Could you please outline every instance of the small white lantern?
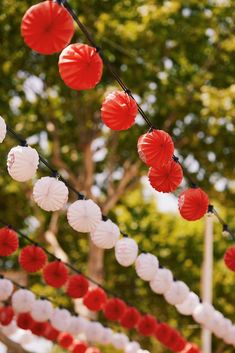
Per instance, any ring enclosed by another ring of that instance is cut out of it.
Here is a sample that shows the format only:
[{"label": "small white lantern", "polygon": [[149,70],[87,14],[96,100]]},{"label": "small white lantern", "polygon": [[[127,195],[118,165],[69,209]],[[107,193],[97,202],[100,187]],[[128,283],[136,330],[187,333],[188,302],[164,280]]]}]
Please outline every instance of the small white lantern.
[{"label": "small white lantern", "polygon": [[188,296],[185,301],[181,304],[176,305],[178,312],[184,315],[192,315],[193,312],[196,307],[200,302],[199,298],[194,292],[190,292]]},{"label": "small white lantern", "polygon": [[30,314],[35,321],[40,322],[44,322],[49,320],[50,319],[53,312],[53,307],[51,303],[47,300],[36,300],[34,303]]},{"label": "small white lantern", "polygon": [[157,272],[157,273],[154,277],[150,282],[150,286],[153,292],[154,292],[158,294],[163,294],[168,291],[173,281],[173,276],[171,271],[167,269],[162,269],[160,268]]},{"label": "small white lantern", "polygon": [[111,220],[106,220],[108,221],[101,221],[97,226],[94,231],[90,233],[91,239],[94,244],[98,247],[104,249],[110,249],[114,247],[120,236],[120,231],[117,225],[112,222]]},{"label": "small white lantern", "polygon": [[155,276],[156,275],[159,268],[159,262],[156,256],[153,255],[149,253],[143,253],[138,256],[135,263],[135,268],[138,276],[142,279],[146,281],[151,281]]},{"label": "small white lantern", "polygon": [[124,352],[127,353],[136,353],[140,350],[140,346],[139,343],[138,343],[134,341],[133,342],[129,342],[125,347],[125,348]]},{"label": "small white lantern", "polygon": [[112,340],[112,344],[116,349],[120,349],[120,350],[125,348],[125,346],[129,343],[129,339],[128,338],[125,334],[120,333],[117,333],[113,334]]},{"label": "small white lantern", "polygon": [[57,309],[54,309],[52,314],[50,320],[51,323],[54,328],[60,331],[67,331],[68,327],[69,327],[70,323],[71,316],[68,310],[56,308]]},{"label": "small white lantern", "polygon": [[166,301],[172,305],[175,305],[183,303],[187,298],[189,294],[189,289],[187,285],[184,282],[180,281],[174,281],[168,291],[165,293],[164,294]]},{"label": "small white lantern", "polygon": [[0,115],[0,143],[2,143],[6,136],[6,134],[7,130],[5,121]]},{"label": "small white lantern", "polygon": [[114,334],[113,331],[109,328],[104,328],[103,330],[103,334],[100,340],[100,344],[106,345],[111,344],[113,335]]},{"label": "small white lantern", "polygon": [[12,296],[12,306],[15,312],[18,313],[26,313],[31,311],[35,302],[35,296],[31,291],[24,289],[19,289],[21,290],[17,290]]},{"label": "small white lantern", "polygon": [[103,327],[100,323],[96,322],[90,322],[87,327],[85,333],[88,340],[88,341],[93,342],[99,343],[102,339],[103,335]]},{"label": "small white lantern", "polygon": [[135,261],[138,255],[138,245],[133,239],[125,237],[119,240],[118,240],[115,246],[115,255],[117,262],[121,265],[125,267],[127,267],[133,264],[134,264]]},{"label": "small white lantern", "polygon": [[14,287],[11,281],[7,279],[0,279],[0,301],[4,301],[8,299],[11,295],[13,291]]}]

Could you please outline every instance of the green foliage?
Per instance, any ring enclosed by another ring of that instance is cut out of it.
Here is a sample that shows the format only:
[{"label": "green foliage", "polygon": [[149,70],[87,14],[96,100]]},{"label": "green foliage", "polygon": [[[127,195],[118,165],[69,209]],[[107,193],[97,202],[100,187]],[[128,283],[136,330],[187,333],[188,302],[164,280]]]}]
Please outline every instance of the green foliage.
[{"label": "green foliage", "polygon": [[[219,1],[177,0],[168,1],[154,0],[83,0],[79,1],[71,0],[81,19],[89,28],[103,48],[110,61],[139,100],[156,127],[165,129],[173,136],[178,154],[185,158],[185,164],[199,182],[219,203],[231,206],[225,215],[235,228],[234,213],[234,104],[235,46],[233,1],[219,5]],[[29,0],[3,0],[0,5],[1,44],[0,57],[0,100],[1,114],[13,128],[29,139],[29,143],[36,146],[75,187],[96,198],[102,204],[114,194],[123,176],[126,161],[133,165],[138,159],[136,145],[139,135],[147,130],[140,118],[132,129],[125,132],[115,133],[103,128],[100,118],[100,107],[105,94],[118,86],[105,68],[102,81],[93,91],[75,92],[64,85],[58,74],[58,55],[48,56],[38,55],[26,47],[20,35],[20,22],[25,10],[36,2]],[[143,200],[142,187],[138,182],[141,176],[147,174],[147,168],[141,163],[137,175],[130,183],[130,187],[110,215],[126,231],[137,240],[141,247],[156,254],[163,265],[172,269],[177,278],[184,280],[195,291],[199,294],[203,247],[203,222],[187,223],[173,214],[165,215],[157,211],[153,200]],[[105,285],[131,303],[180,329],[187,339],[200,343],[200,329],[194,326],[191,318],[182,317],[160,297],[153,294],[145,283],[137,279],[133,268],[125,270],[116,264],[112,250],[105,255]],[[1,158],[0,162],[1,218],[27,232],[47,245],[44,235],[51,223],[51,215],[40,210],[31,199],[32,183],[15,183],[6,173],[5,157],[9,149],[17,143],[8,137],[0,147]],[[215,238],[214,303],[216,307],[230,317],[234,319],[234,276],[225,269],[222,258],[228,242],[222,239],[220,227],[216,224]],[[67,225],[65,213],[60,215],[57,238],[61,246],[68,255],[72,263],[86,272],[89,251],[87,236],[77,234]],[[29,279],[34,290],[56,298],[62,305],[73,306],[62,293],[53,291],[39,283],[39,276],[34,276]],[[134,331],[129,335],[134,339],[140,339],[143,346],[154,352],[167,352],[156,341],[137,337]],[[91,185],[87,185],[87,148],[91,145],[94,161]],[[3,269],[19,268],[15,257],[1,264]],[[81,32],[77,29],[73,41],[87,42]],[[219,341],[214,340],[214,353],[219,346]],[[42,168],[39,175],[48,175],[48,171]],[[113,352],[113,348],[102,348],[105,353]],[[229,353],[233,350],[226,347],[222,352]]]}]

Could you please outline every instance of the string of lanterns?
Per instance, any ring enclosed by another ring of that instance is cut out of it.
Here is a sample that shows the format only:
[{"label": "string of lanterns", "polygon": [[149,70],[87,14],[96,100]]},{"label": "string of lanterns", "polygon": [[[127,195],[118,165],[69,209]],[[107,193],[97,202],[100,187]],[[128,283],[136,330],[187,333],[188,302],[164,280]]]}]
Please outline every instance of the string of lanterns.
[{"label": "string of lanterns", "polygon": [[[29,273],[33,273],[42,270],[42,275],[45,283],[55,288],[60,288],[66,284],[66,294],[74,299],[83,298],[83,304],[91,311],[95,312],[102,311],[106,319],[116,322],[119,322],[121,326],[127,329],[136,329],[138,333],[144,336],[152,336],[154,337],[174,352],[181,352],[188,344],[178,332],[165,323],[159,323],[152,315],[148,314],[141,315],[139,311],[134,307],[129,306],[122,300],[118,298],[108,298],[105,290],[101,287],[93,288],[89,288],[89,283],[83,274],[76,274],[69,277],[67,266],[69,265],[57,259],[46,264],[47,260],[45,250],[49,254],[51,254],[37,243],[37,245],[29,245],[23,248],[19,255],[19,263],[23,269]],[[2,228],[0,231],[0,256],[8,256],[17,250],[18,242],[18,235],[12,228]],[[148,273],[139,267],[138,271],[145,279]],[[168,341],[162,333],[162,326],[167,333]],[[5,247],[1,246],[3,238]],[[24,238],[28,239],[28,237],[24,235]],[[52,253],[53,259],[55,256]],[[157,262],[156,257],[154,262]],[[200,353],[199,349],[197,352]]]},{"label": "string of lanterns", "polygon": [[[109,70],[124,91],[116,91],[109,94],[105,99],[102,105],[101,112],[101,117],[104,123],[110,128],[114,130],[125,130],[129,128],[133,125],[138,112],[140,113],[150,128],[148,132],[139,138],[138,145],[138,150],[140,157],[150,168],[148,175],[150,185],[158,191],[166,193],[175,191],[182,181],[183,177],[182,165],[177,157],[173,156],[174,150],[174,144],[171,137],[164,131],[155,129],[142,109],[138,104],[130,91],[112,67],[100,47],[98,47],[87,29],[80,21],[74,10],[69,4],[67,0],[58,0],[53,5],[48,1],[43,2],[28,9],[22,20],[21,28],[21,32],[25,42],[32,49],[42,54],[53,54],[56,47],[58,52],[62,51],[59,60],[59,72],[66,85],[75,90],[81,90],[94,88],[98,84],[101,79],[103,70],[103,61]],[[182,217],[190,221],[202,218],[206,213],[209,203],[208,196],[200,189],[196,191],[197,187],[189,175],[188,177],[194,190],[190,189],[186,190],[180,199],[179,210]],[[67,16],[71,15],[70,22],[73,18],[92,46],[79,43],[66,46],[71,39],[73,32],[73,24],[69,22]],[[223,226],[223,231],[230,235],[234,240],[235,237],[227,225],[213,208],[214,213]],[[192,197],[198,205],[197,209],[189,209],[187,202]],[[67,26],[67,31],[60,27],[62,19]],[[40,47],[35,42],[36,38],[41,40]],[[44,52],[43,47],[45,35],[46,36],[45,47],[46,53]],[[61,13],[57,20],[56,14]],[[30,29],[34,27],[33,31]]]},{"label": "string of lanterns", "polygon": [[[76,230],[80,232],[87,232],[91,231],[91,238],[95,244],[101,247],[108,248],[116,242],[115,247],[115,255],[118,262],[123,266],[131,266],[135,261],[138,254],[138,247],[134,240],[129,238],[124,238],[117,240],[117,233],[113,232],[113,229],[118,229],[113,226],[112,222],[102,221],[102,216],[99,207],[91,200],[82,199],[77,201],[71,205],[68,210],[68,220],[70,225]],[[186,284],[180,281],[173,281],[173,275],[168,269],[159,269],[156,275],[156,280],[150,282],[150,286],[153,291],[158,294],[164,294],[166,300],[173,305],[179,305],[186,301],[189,294],[189,290]],[[106,232],[104,231],[98,232],[97,241],[94,241],[94,235],[96,232],[91,230],[101,225],[105,227]],[[228,321],[231,330],[233,327],[231,322],[222,316],[221,321],[222,330],[225,324],[228,325]],[[110,244],[110,240],[109,231],[113,240],[111,245],[106,245],[107,239]],[[212,306],[211,315],[212,316],[217,313]],[[175,291],[177,287],[179,292],[175,297]],[[170,291],[171,285],[175,290]],[[214,331],[217,336],[221,334]],[[164,286],[159,288],[159,281],[161,286]],[[165,293],[169,290],[168,294]],[[120,236],[120,231],[118,236]]]}]

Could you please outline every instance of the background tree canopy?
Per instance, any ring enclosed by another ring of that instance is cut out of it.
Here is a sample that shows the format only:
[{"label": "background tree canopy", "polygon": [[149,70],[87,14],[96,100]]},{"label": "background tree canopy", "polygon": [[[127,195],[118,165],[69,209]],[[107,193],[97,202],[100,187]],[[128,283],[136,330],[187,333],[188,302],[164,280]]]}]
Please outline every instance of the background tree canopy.
[{"label": "background tree canopy", "polygon": [[[235,33],[235,4],[233,0],[174,0],[170,1],[150,0],[70,0],[81,19],[88,27],[115,68],[120,74],[156,127],[166,130],[173,136],[177,152],[184,160],[184,164],[198,182],[209,194],[213,203],[217,204],[231,225],[235,226],[233,214],[235,195],[234,187],[235,131],[234,127],[235,115]],[[162,263],[171,269],[179,279],[184,280],[196,293],[200,293],[200,277],[203,249],[203,222],[187,223],[174,214],[163,214],[156,207],[156,191],[146,197],[146,186],[141,180],[147,173],[146,167],[139,160],[136,147],[138,137],[148,129],[141,118],[137,117],[137,124],[128,131],[117,133],[103,127],[100,117],[100,107],[105,95],[118,87],[106,69],[101,82],[94,90],[78,92],[73,91],[64,85],[58,73],[58,55],[43,56],[31,51],[24,43],[20,33],[20,25],[23,14],[36,1],[26,0],[19,1],[3,0],[0,5],[1,44],[0,57],[0,113],[14,129],[29,139],[28,143],[41,151],[54,165],[76,188],[95,200],[101,205],[103,210],[143,247],[157,255]],[[200,331],[191,318],[182,317],[159,296],[153,294],[145,283],[137,278],[133,268],[126,270],[117,264],[112,251],[104,254],[89,243],[87,235],[78,235],[68,226],[64,212],[49,214],[39,209],[31,199],[32,183],[15,183],[6,172],[6,156],[9,149],[17,143],[8,137],[0,147],[1,218],[30,234],[56,253],[63,251],[75,265],[98,280],[104,281],[105,286],[144,311],[150,311],[161,320],[165,320],[178,329],[190,340],[200,344]],[[216,225],[215,233],[214,306],[234,320],[234,275],[225,269],[222,258],[229,241],[222,238],[220,226]],[[32,288],[49,295],[57,295],[59,302],[70,307],[74,305],[63,296],[40,283],[40,276],[31,276],[27,279]],[[138,338],[133,331],[130,337],[140,340],[141,344],[152,352],[168,352],[154,340]],[[18,271],[17,260],[1,261],[2,269]],[[221,342],[215,339],[213,351],[229,353],[234,350],[230,347],[221,347]],[[82,33],[77,29],[72,42],[86,42]],[[42,168],[37,176],[48,175],[48,171]],[[103,352],[114,352],[112,347]]]}]

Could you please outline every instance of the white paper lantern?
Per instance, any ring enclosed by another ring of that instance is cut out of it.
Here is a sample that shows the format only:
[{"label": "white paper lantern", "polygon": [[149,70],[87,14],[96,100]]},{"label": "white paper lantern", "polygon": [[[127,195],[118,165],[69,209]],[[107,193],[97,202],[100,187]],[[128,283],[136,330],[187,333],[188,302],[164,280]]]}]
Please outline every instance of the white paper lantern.
[{"label": "white paper lantern", "polygon": [[0,279],[0,301],[4,301],[8,299],[11,295],[13,291],[14,287],[11,281],[10,281],[6,279]]},{"label": "white paper lantern", "polygon": [[49,320],[53,312],[53,307],[51,303],[47,300],[36,300],[33,305],[32,309],[30,313],[33,319],[38,322],[44,322]]},{"label": "white paper lantern", "polygon": [[102,339],[103,335],[103,327],[100,323],[96,322],[90,322],[87,327],[86,332],[86,334],[85,332],[88,341],[93,342],[99,343]]},{"label": "white paper lantern", "polygon": [[46,211],[58,211],[64,207],[68,200],[68,189],[65,184],[61,181],[53,177],[43,177],[37,181],[34,186],[33,193],[33,198],[37,205]]},{"label": "white paper lantern", "polygon": [[100,344],[107,345],[111,343],[112,342],[112,338],[114,333],[113,332],[110,328],[104,328],[103,330],[103,334],[100,340]]},{"label": "white paper lantern", "polygon": [[210,328],[213,333],[218,337],[222,338],[224,334],[223,329],[223,322],[224,318],[223,314],[216,310],[213,313],[213,319],[211,321],[211,326]]},{"label": "white paper lantern", "polygon": [[228,344],[233,344],[235,341],[235,327],[233,324],[229,329],[224,337],[224,341]]},{"label": "white paper lantern", "polygon": [[193,312],[193,317],[196,322],[204,325],[207,321],[209,317],[212,317],[214,309],[213,308],[209,303],[202,303],[198,305],[197,305]]},{"label": "white paper lantern", "polygon": [[70,319],[69,325],[67,331],[69,333],[72,335],[77,335],[81,333],[85,333],[88,325],[89,324],[89,320],[85,319],[86,318],[73,316]]},{"label": "white paper lantern", "polygon": [[52,314],[50,320],[51,323],[54,328],[60,331],[67,331],[68,328],[70,323],[71,316],[68,310],[56,308],[57,309],[54,309]]},{"label": "white paper lantern", "polygon": [[90,234],[92,242],[98,247],[104,249],[110,249],[114,247],[120,236],[120,231],[117,225],[112,222],[111,220],[106,220],[108,221],[101,221],[97,226],[94,231]]},{"label": "white paper lantern", "polygon": [[87,233],[94,231],[95,229],[98,225],[101,220],[102,216],[101,210],[100,209],[96,203],[95,203],[91,200],[78,200],[69,206],[67,215],[68,221],[71,227],[78,232]]},{"label": "white paper lantern", "polygon": [[5,121],[0,115],[0,143],[2,143],[6,136],[6,134],[7,130]]},{"label": "white paper lantern", "polygon": [[199,298],[194,292],[190,292],[188,295],[188,296],[184,302],[182,304],[176,305],[178,312],[184,315],[192,315],[193,312],[196,307],[200,302]]},{"label": "white paper lantern", "polygon": [[117,262],[121,265],[125,267],[132,265],[135,261],[138,255],[138,246],[136,242],[133,239],[125,237],[119,240],[118,240],[115,246],[115,255]]},{"label": "white paper lantern", "polygon": [[31,292],[29,290],[23,289],[19,289],[21,290],[17,290],[12,296],[12,306],[15,312],[18,313],[26,313],[31,311],[35,302],[35,295]]},{"label": "white paper lantern", "polygon": [[174,281],[168,291],[165,293],[164,294],[165,299],[169,304],[174,305],[180,304],[184,302],[187,298],[189,294],[189,288],[184,282],[180,281]]},{"label": "white paper lantern", "polygon": [[30,344],[34,339],[35,341],[35,337],[29,332],[25,333],[20,337],[20,339],[18,340],[18,344],[19,343],[23,346]]},{"label": "white paper lantern", "polygon": [[121,349],[119,350],[126,348],[124,347],[128,344],[129,340],[128,337],[124,334],[120,333],[117,333],[113,334],[112,341],[112,345],[117,349]]},{"label": "white paper lantern", "polygon": [[138,276],[142,279],[146,281],[151,281],[155,276],[156,275],[159,268],[159,262],[156,256],[153,255],[149,253],[146,254],[144,253],[138,256],[135,263],[135,268]]},{"label": "white paper lantern", "polygon": [[15,321],[13,320],[9,325],[2,327],[1,326],[1,330],[6,336],[10,336],[14,334],[18,329],[18,328]]},{"label": "white paper lantern", "polygon": [[125,348],[124,352],[127,353],[136,353],[140,350],[140,346],[139,343],[135,342],[129,342],[125,347]]},{"label": "white paper lantern", "polygon": [[34,148],[21,146],[17,146],[17,147],[12,148],[8,154],[7,161],[7,166],[8,172],[13,179],[20,182],[24,182],[29,180],[33,178],[35,175],[38,167],[39,161],[39,156],[37,152]]},{"label": "white paper lantern", "polygon": [[150,286],[153,292],[157,293],[158,294],[163,294],[168,291],[173,281],[173,276],[171,271],[167,269],[159,269],[157,273],[154,277],[150,282]]}]

